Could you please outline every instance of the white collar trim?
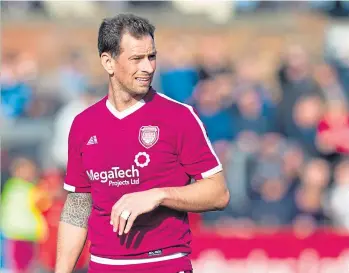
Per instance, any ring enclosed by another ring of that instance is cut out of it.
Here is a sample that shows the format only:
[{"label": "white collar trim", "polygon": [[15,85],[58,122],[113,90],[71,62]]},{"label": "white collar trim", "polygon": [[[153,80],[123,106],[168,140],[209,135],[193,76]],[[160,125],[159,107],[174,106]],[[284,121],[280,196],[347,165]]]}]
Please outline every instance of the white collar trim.
[{"label": "white collar trim", "polygon": [[131,106],[123,111],[119,111],[112,105],[108,99],[106,101],[106,106],[107,108],[116,118],[121,119],[125,118],[126,117],[140,109],[141,107],[145,105],[145,101],[143,99],[139,101],[135,104]]}]

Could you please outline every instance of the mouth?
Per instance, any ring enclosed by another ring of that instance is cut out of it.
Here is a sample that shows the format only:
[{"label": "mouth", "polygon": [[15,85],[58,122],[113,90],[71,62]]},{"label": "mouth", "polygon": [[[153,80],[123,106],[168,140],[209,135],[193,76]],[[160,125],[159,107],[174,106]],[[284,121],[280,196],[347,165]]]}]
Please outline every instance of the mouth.
[{"label": "mouth", "polygon": [[140,83],[144,84],[148,84],[150,82],[151,78],[152,77],[136,77],[136,80]]}]

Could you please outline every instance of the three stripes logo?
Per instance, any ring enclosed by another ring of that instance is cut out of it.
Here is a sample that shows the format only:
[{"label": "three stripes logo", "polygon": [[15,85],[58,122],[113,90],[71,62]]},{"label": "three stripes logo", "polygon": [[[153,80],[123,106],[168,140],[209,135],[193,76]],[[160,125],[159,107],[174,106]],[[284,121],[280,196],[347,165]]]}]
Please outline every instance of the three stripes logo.
[{"label": "three stripes logo", "polygon": [[98,144],[97,137],[96,136],[92,136],[91,138],[90,136],[89,142],[88,140],[87,145],[91,145]]}]

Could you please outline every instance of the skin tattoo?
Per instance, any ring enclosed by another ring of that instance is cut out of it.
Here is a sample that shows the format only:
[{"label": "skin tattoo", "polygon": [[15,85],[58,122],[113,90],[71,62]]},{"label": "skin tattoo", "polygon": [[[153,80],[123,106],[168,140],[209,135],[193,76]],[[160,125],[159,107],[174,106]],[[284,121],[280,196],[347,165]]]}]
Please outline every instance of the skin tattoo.
[{"label": "skin tattoo", "polygon": [[61,221],[79,227],[83,228],[87,228],[88,219],[91,211],[92,203],[91,193],[69,193],[67,197],[67,201],[65,203],[61,216]]}]

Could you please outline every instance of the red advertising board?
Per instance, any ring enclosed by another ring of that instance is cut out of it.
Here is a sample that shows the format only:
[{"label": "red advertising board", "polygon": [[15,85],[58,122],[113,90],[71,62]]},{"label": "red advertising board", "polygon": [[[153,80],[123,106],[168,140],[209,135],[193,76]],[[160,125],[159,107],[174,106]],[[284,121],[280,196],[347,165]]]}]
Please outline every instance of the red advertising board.
[{"label": "red advertising board", "polygon": [[192,242],[193,252],[191,255],[195,272],[202,273],[314,273],[349,273],[349,233],[342,233],[329,230],[319,230],[308,236],[303,237],[297,236],[292,230],[283,230],[270,233],[257,232],[235,235],[226,235],[214,233],[196,233]]}]

